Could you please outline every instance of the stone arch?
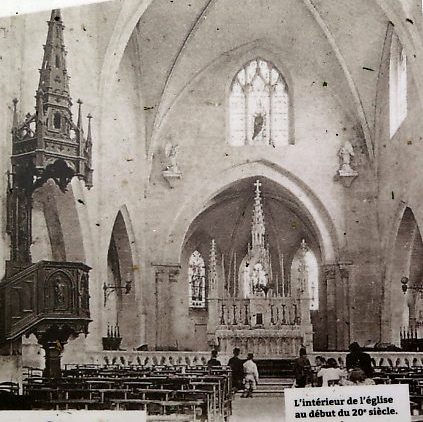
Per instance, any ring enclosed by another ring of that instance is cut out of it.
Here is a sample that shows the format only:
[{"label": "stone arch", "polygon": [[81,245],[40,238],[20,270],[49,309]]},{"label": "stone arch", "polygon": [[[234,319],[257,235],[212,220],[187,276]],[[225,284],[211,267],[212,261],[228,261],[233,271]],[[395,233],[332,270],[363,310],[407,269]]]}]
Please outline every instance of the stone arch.
[{"label": "stone arch", "polygon": [[86,262],[84,235],[81,226],[81,216],[77,208],[77,202],[85,204],[84,200],[74,193],[72,184],[68,185],[67,191],[64,194],[53,181],[49,180],[46,184],[36,190],[33,195],[33,243],[31,249],[34,262],[43,259],[59,261]]},{"label": "stone arch", "polygon": [[103,330],[107,330],[106,326],[114,327],[119,325],[119,333],[122,338],[122,347],[131,349],[135,347],[139,346],[141,330],[141,322],[138,318],[141,299],[140,292],[140,272],[137,265],[138,261],[138,256],[134,233],[129,213],[127,208],[124,204],[118,211],[111,232],[108,246],[107,261],[107,286],[117,286],[116,290],[110,288],[103,291],[103,301],[104,299],[103,317],[104,323]]},{"label": "stone arch", "polygon": [[[221,174],[219,178],[212,183],[208,183],[197,188],[176,212],[163,245],[163,262],[180,262],[183,244],[185,238],[192,221],[203,211],[210,206],[212,199],[219,193],[225,190],[232,184],[242,179],[260,176],[265,177],[280,185],[296,198],[302,208],[308,215],[318,236],[322,252],[322,264],[335,263],[338,253],[338,241],[335,227],[329,213],[314,192],[305,184],[289,172],[273,164],[263,160],[244,164],[227,170]],[[194,204],[192,198],[196,198]]]},{"label": "stone arch", "polygon": [[410,326],[414,327],[416,316],[416,294],[409,290],[405,295],[402,293],[400,279],[405,276],[409,279],[409,286],[420,283],[423,275],[423,265],[421,264],[423,257],[423,244],[419,228],[412,209],[403,203],[400,208],[400,213],[393,230],[394,237],[392,237],[388,245],[388,252],[385,257],[387,263],[384,285],[384,293],[382,326],[388,326],[388,331],[382,333],[385,340],[399,345],[400,331],[401,328]]}]

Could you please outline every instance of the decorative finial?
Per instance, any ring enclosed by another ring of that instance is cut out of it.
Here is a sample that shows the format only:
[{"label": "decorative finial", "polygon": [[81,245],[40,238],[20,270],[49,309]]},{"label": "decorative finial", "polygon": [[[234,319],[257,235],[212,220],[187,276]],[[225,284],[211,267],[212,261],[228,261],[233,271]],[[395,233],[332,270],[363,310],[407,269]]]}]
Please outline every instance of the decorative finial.
[{"label": "decorative finial", "polygon": [[17,119],[18,121],[17,114],[17,108],[18,100],[15,96],[12,101],[13,101],[13,124],[12,129],[16,129],[17,127]]},{"label": "decorative finial", "polygon": [[87,116],[88,120],[88,127],[87,140],[88,138],[91,142],[91,120],[93,117],[90,112]]},{"label": "decorative finial", "polygon": [[216,244],[215,239],[212,239],[211,244],[210,252],[209,273],[209,291],[212,295],[213,297],[213,293],[216,291],[217,283],[217,269],[216,248]]},{"label": "decorative finial", "polygon": [[81,111],[82,107],[81,107],[83,103],[81,99],[79,99],[77,100],[78,108],[78,114],[77,125],[78,129],[82,130],[82,113]]}]

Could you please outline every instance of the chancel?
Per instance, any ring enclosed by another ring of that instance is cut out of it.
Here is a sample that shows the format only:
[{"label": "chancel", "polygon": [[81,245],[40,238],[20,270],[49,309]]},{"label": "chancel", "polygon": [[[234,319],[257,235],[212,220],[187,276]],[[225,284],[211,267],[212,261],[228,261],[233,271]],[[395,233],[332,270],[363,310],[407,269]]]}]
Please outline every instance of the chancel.
[{"label": "chancel", "polygon": [[[238,420],[281,415],[284,388],[322,385],[318,374],[328,361],[340,381],[358,382],[357,362],[367,362],[364,374],[377,383],[401,383],[423,378],[423,257],[421,188],[422,184],[423,10],[419,1],[380,0],[228,1],[117,0],[0,18],[0,128],[2,132],[0,164],[0,389],[34,409],[144,409],[154,418],[190,420]],[[410,412],[423,414],[421,385],[410,381]],[[250,375],[251,391],[241,400],[242,376]]]},{"label": "chancel", "polygon": [[[308,275],[306,258],[307,246],[303,238],[299,247],[298,265],[293,271],[294,278],[289,278],[291,282],[285,279],[283,255],[280,251],[283,245],[272,255],[267,239],[265,219],[260,188],[262,183],[258,180],[254,183],[255,187],[252,212],[251,235],[246,254],[237,269],[236,251],[230,259],[234,263],[233,270],[226,271],[222,257],[220,272],[217,268],[216,251],[216,241],[212,240],[210,254],[210,268],[208,304],[209,317],[207,327],[209,345],[218,347],[227,355],[236,347],[253,352],[257,358],[277,358],[293,356],[301,345],[306,345],[311,351],[313,331],[310,318],[310,295],[312,291],[308,284]],[[276,257],[276,265],[272,265],[272,257]],[[222,280],[219,280],[218,274],[222,274]]]}]

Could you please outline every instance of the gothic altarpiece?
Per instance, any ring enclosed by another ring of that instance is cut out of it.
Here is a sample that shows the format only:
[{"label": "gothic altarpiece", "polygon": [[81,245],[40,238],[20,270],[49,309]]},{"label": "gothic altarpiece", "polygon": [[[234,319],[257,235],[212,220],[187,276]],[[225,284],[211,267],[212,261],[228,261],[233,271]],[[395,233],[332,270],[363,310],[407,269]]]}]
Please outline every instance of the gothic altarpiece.
[{"label": "gothic altarpiece", "polygon": [[[217,249],[216,241],[212,240],[210,254],[208,281],[208,322],[207,329],[209,345],[219,347],[224,354],[231,354],[234,347],[239,347],[245,351],[252,352],[259,358],[294,356],[302,345],[311,351],[313,334],[310,316],[310,292],[308,286],[308,273],[305,255],[309,249],[303,239],[300,249],[300,257],[297,274],[298,278],[289,286],[283,279],[278,281],[278,275],[272,274],[272,260],[269,246],[266,242],[265,221],[260,188],[262,184],[257,180],[255,184],[255,193],[250,243],[246,254],[237,270],[233,272],[232,279],[227,280],[217,274],[225,274],[224,268],[218,268]],[[224,267],[223,257],[220,266]]]}]

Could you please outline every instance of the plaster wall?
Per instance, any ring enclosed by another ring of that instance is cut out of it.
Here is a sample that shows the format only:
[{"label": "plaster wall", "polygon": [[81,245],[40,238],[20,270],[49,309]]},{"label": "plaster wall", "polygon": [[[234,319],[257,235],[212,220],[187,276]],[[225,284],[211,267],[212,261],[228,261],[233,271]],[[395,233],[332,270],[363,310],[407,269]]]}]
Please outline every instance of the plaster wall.
[{"label": "plaster wall", "polygon": [[[66,255],[75,259],[83,258],[92,268],[90,286],[92,321],[85,347],[98,348],[106,328],[102,317],[102,284],[107,278],[107,249],[118,210],[125,209],[134,271],[134,283],[138,306],[133,316],[140,342],[150,346],[195,347],[195,325],[187,309],[186,268],[182,247],[187,230],[194,219],[204,208],[208,198],[226,188],[227,174],[236,174],[239,179],[248,176],[263,176],[266,170],[300,182],[308,196],[319,203],[319,211],[331,225],[330,236],[333,240],[334,254],[323,263],[348,262],[351,306],[346,310],[338,300],[337,346],[343,349],[350,339],[365,344],[380,339],[382,275],[379,245],[388,246],[391,228],[403,200],[411,205],[419,223],[423,215],[417,208],[420,182],[417,159],[423,144],[418,133],[421,129],[414,86],[410,80],[409,115],[395,137],[384,146],[386,135],[386,86],[378,86],[378,184],[369,163],[363,132],[344,74],[327,41],[305,8],[297,9],[292,5],[273,17],[275,25],[235,25],[229,30],[236,7],[225,17],[225,9],[215,7],[206,25],[191,35],[189,48],[183,48],[168,83],[163,83],[172,65],[166,62],[155,66],[155,60],[167,58],[160,46],[163,41],[153,35],[159,31],[157,10],[150,9],[154,31],[149,45],[143,30],[128,43],[117,71],[107,83],[111,101],[104,105],[99,79],[111,33],[120,11],[120,2],[63,10],[71,94],[74,100],[83,96],[83,111],[93,113],[94,157],[94,187],[89,192],[79,183],[71,182],[79,226],[71,238],[64,239]],[[258,55],[274,62],[288,80],[292,102],[293,145],[280,148],[232,147],[228,145],[227,100],[231,80],[244,63]],[[20,116],[33,109],[43,45],[46,35],[48,14],[41,14],[2,20],[7,30],[0,42],[4,52],[0,67],[2,98],[19,97]],[[344,140],[350,140],[355,148],[354,165],[361,175],[346,189],[335,177],[339,164],[337,153]],[[179,145],[178,164],[184,174],[180,183],[172,190],[160,174],[166,164],[163,147],[168,141]],[[9,167],[11,114],[10,101],[0,111],[1,148],[0,169],[3,176]],[[182,266],[179,280],[156,290],[153,264],[173,264]],[[8,239],[5,233],[5,202],[2,188],[0,270],[8,256]],[[43,217],[39,214],[34,238],[46,238]],[[353,70],[361,79],[360,89],[364,90],[376,80]],[[225,35],[216,35],[213,45],[203,43],[216,31],[218,22]],[[247,7],[238,21],[253,22]],[[321,336],[327,335],[327,320],[318,323]],[[75,217],[67,220],[63,203],[59,213],[69,226]],[[365,98],[366,108],[373,109],[373,95]],[[308,39],[303,29],[306,25],[310,30]],[[279,17],[285,20],[283,26],[276,22]],[[248,169],[257,169],[257,174],[250,174]],[[350,51],[349,61],[357,58]],[[175,220],[181,225],[174,231]],[[82,243],[85,256],[79,249]],[[37,254],[48,256],[46,251]]]}]

